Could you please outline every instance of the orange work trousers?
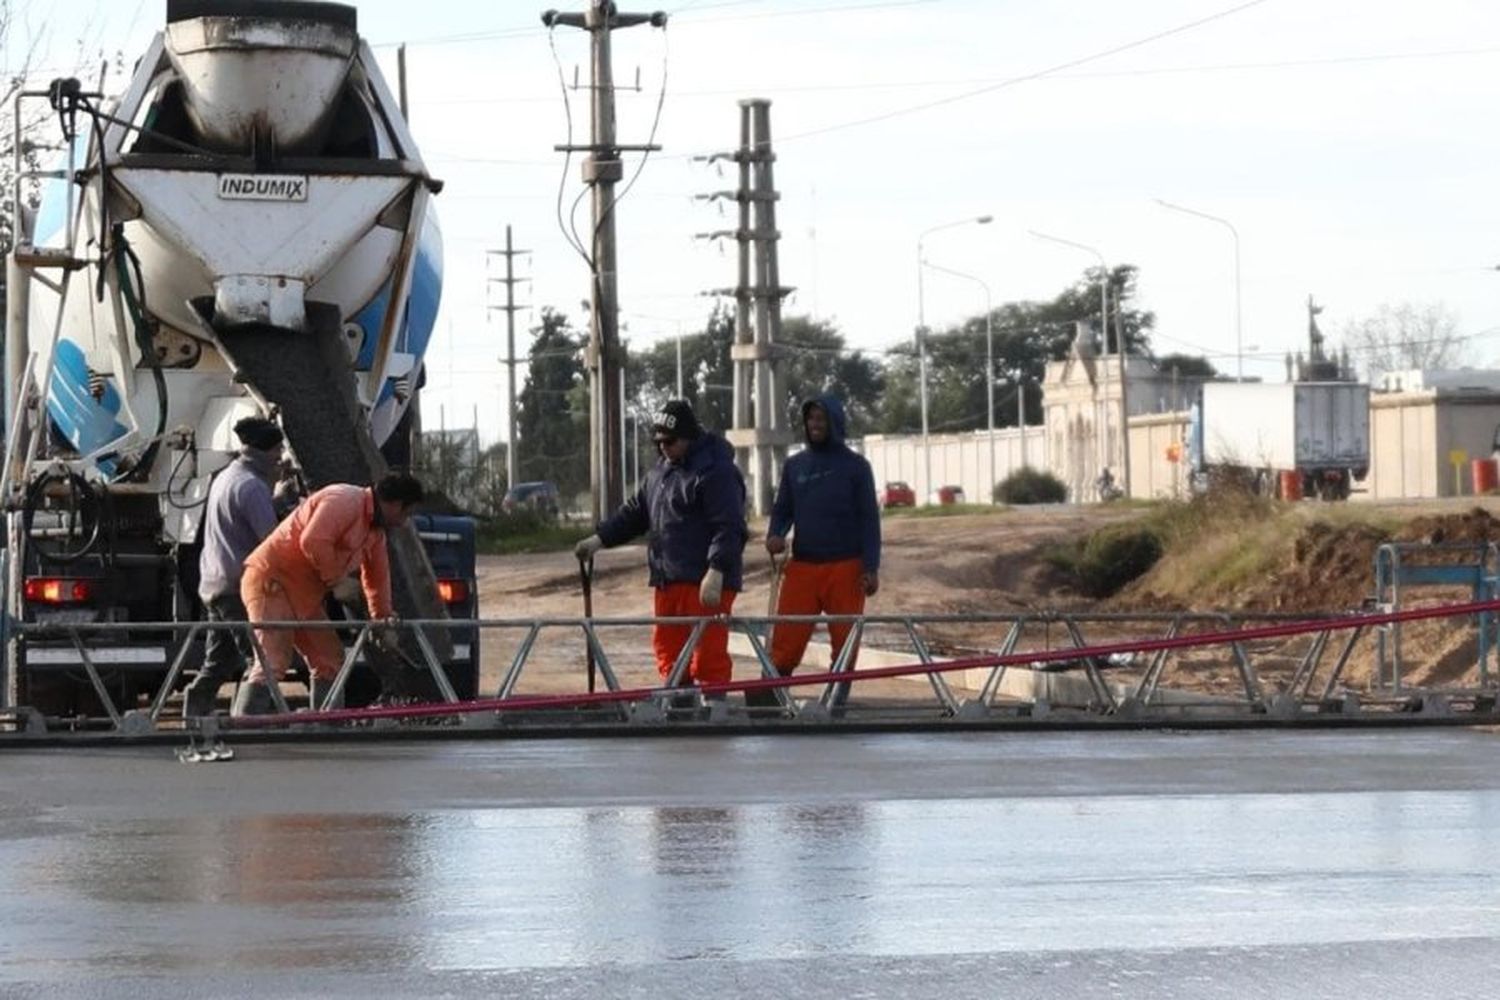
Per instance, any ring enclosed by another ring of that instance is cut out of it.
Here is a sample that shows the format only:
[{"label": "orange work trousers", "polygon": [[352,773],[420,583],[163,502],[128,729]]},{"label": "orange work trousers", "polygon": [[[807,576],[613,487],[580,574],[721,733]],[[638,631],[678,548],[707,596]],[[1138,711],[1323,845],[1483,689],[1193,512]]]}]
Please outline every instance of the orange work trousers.
[{"label": "orange work trousers", "polygon": [[[342,666],[344,651],[341,641],[330,627],[301,630],[254,628],[257,650],[254,664],[246,674],[246,681],[252,683],[280,682],[290,667],[293,649],[302,655],[312,676],[321,681],[333,681]],[[292,597],[275,576],[250,563],[245,569],[240,587],[250,623],[293,621],[327,622],[323,615],[298,615]]]},{"label": "orange work trousers", "polygon": [[[732,676],[732,663],[728,653],[728,630],[726,626],[714,624],[706,627],[694,651],[689,668],[690,678],[699,685],[730,682]],[[725,588],[718,608],[708,609],[699,598],[699,585],[694,583],[675,583],[654,589],[654,613],[657,618],[694,617],[730,613],[738,592]],[[692,631],[692,624],[674,625],[659,622],[653,627],[652,640],[658,672],[664,680],[668,678]]]},{"label": "orange work trousers", "polygon": [[[865,604],[862,559],[854,558],[824,563],[814,563],[793,559],[787,565],[781,582],[776,614],[781,615],[858,615],[863,613]],[[773,628],[770,652],[772,663],[783,677],[789,675],[800,665],[814,628],[813,623],[778,623]],[[828,624],[833,657],[835,661],[850,634],[852,623],[832,623]],[[856,648],[848,665],[853,668],[858,652]]]}]

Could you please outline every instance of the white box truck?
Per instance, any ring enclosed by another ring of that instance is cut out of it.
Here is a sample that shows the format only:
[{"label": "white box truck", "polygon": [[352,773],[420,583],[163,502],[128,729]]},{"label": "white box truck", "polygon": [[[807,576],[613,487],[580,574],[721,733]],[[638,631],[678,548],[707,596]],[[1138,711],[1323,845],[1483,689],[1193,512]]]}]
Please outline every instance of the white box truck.
[{"label": "white box truck", "polygon": [[1284,471],[1300,473],[1300,494],[1328,499],[1347,499],[1353,479],[1364,478],[1369,466],[1369,385],[1349,382],[1305,382],[1272,384],[1248,382],[1206,382],[1191,422],[1192,464],[1200,482],[1212,481],[1216,471],[1243,470],[1263,492],[1274,493]]}]

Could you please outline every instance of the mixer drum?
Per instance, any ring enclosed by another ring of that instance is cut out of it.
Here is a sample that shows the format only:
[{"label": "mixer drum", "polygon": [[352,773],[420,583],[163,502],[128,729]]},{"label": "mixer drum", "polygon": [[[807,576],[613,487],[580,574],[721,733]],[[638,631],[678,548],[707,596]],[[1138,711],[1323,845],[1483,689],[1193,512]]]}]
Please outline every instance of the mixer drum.
[{"label": "mixer drum", "polygon": [[311,152],[320,146],[333,118],[357,48],[356,11],[342,4],[256,0],[168,0],[167,54],[182,83],[187,112],[204,146],[220,153],[265,153],[284,156]]}]

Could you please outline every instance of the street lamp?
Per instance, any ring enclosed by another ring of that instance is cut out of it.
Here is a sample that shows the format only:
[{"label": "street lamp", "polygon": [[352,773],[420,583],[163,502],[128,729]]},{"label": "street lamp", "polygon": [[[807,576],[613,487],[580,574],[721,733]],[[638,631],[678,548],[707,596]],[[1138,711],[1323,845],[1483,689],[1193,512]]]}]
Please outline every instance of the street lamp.
[{"label": "street lamp", "polygon": [[1236,228],[1228,220],[1197,210],[1189,208],[1159,198],[1155,201],[1164,208],[1205,219],[1222,225],[1230,231],[1233,241],[1235,276],[1235,323],[1237,374],[1237,380],[1243,381],[1243,358],[1241,276],[1240,238]]},{"label": "street lamp", "polygon": [[[1116,328],[1117,351],[1120,380],[1119,423],[1121,483],[1125,496],[1131,496],[1131,472],[1128,441],[1128,420],[1126,359],[1123,320],[1117,309]],[[1029,234],[1036,238],[1066,246],[1089,253],[1097,259],[1101,270],[1101,326],[1107,347],[1109,320],[1108,290],[1110,271],[1107,263],[1101,252],[1094,247],[1037,231],[1031,230]]]},{"label": "street lamp", "polygon": [[925,321],[923,241],[930,235],[941,230],[969,224],[987,225],[993,221],[993,215],[986,214],[976,217],[966,218],[931,227],[921,232],[917,239],[918,315],[917,333],[919,362],[920,400],[924,470],[924,504],[931,492],[931,473],[929,427],[927,341]]},{"label": "street lamp", "polygon": [[[994,362],[993,341],[993,304],[990,286],[977,276],[926,261],[927,268],[978,284],[984,293],[985,300],[987,421],[989,445],[989,491],[992,503],[996,502],[995,497],[996,447]],[[1017,423],[1024,434],[1024,423]],[[1022,440],[1022,452],[1024,457],[1024,435]]]}]

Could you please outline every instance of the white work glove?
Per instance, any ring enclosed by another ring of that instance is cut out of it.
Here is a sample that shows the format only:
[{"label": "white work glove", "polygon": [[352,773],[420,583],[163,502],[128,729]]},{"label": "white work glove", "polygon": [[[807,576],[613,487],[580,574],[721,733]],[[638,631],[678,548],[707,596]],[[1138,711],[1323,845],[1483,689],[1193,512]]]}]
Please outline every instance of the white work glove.
[{"label": "white work glove", "polygon": [[587,561],[593,558],[595,554],[604,548],[604,543],[597,534],[593,534],[577,543],[574,550],[576,558],[581,562]]},{"label": "white work glove", "polygon": [[340,603],[346,605],[357,605],[362,598],[362,589],[359,581],[351,576],[346,576],[336,581],[330,589],[332,596]]},{"label": "white work glove", "polygon": [[717,569],[710,568],[704,575],[700,584],[699,594],[701,603],[711,611],[717,611],[723,596],[724,578],[723,572]]}]

